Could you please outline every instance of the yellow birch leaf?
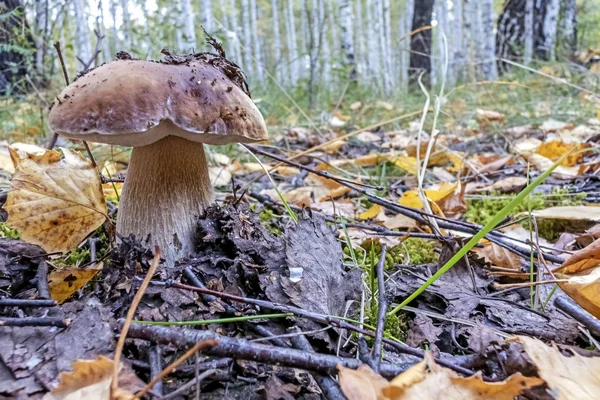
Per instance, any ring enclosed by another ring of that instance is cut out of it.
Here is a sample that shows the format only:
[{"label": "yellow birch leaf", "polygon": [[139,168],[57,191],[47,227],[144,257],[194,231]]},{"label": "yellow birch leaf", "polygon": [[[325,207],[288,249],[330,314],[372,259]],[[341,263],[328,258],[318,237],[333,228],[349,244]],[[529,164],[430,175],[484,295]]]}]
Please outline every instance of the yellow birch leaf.
[{"label": "yellow birch leaf", "polygon": [[47,252],[66,252],[74,248],[105,221],[107,208],[99,175],[91,163],[80,155],[67,149],[63,149],[64,158],[62,160],[59,152],[50,150],[39,156],[31,155],[22,158],[18,153],[10,149],[16,171],[11,182],[11,189],[3,208],[8,212],[7,225],[18,230],[23,240],[39,245]]},{"label": "yellow birch leaf", "polygon": [[417,173],[417,161],[416,157],[406,156],[399,156],[394,160],[394,164],[403,170],[409,173],[409,174],[416,175]]},{"label": "yellow birch leaf", "polygon": [[557,275],[561,278],[568,278],[568,282],[562,282],[558,284],[560,288],[583,308],[597,318],[600,318],[600,268],[587,269],[574,276],[565,276]]},{"label": "yellow birch leaf", "polygon": [[377,204],[373,204],[368,210],[359,214],[358,218],[362,220],[372,219],[377,217],[381,212],[382,210],[381,206]]},{"label": "yellow birch leaf", "polygon": [[51,272],[48,277],[49,289],[51,297],[60,304],[67,300],[71,295],[81,288],[95,276],[103,267],[103,263],[99,261],[99,263],[87,268],[82,268],[73,266],[65,268],[58,269]]},{"label": "yellow birch leaf", "polygon": [[[424,191],[427,198],[433,202],[437,202],[454,193],[457,187],[457,184],[443,182],[438,189],[425,189]],[[423,206],[416,190],[411,190],[403,193],[403,196],[397,201],[402,205],[414,208],[422,208]]]}]

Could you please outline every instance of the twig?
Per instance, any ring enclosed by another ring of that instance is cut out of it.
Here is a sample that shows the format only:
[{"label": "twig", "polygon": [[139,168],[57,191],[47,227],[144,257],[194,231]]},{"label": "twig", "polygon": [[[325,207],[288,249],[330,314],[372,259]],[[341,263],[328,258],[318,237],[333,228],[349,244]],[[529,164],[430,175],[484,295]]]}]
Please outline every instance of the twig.
[{"label": "twig", "polygon": [[51,298],[49,290],[48,281],[48,264],[44,260],[40,260],[38,264],[38,268],[36,274],[36,284],[39,298],[44,299],[49,299]]},{"label": "twig", "polygon": [[357,342],[357,347],[358,359],[360,360],[374,370],[376,369],[376,365],[373,358],[370,353],[366,339],[364,336],[359,336]]},{"label": "twig", "polygon": [[174,391],[165,395],[160,398],[162,400],[167,400],[176,396],[182,395],[189,389],[195,385],[199,384],[205,379],[214,375],[219,371],[215,369],[210,369],[198,375],[191,380]]},{"label": "twig", "polygon": [[65,64],[63,54],[62,56],[61,46],[59,41],[57,41],[53,45],[57,52],[63,73],[65,84],[68,86],[70,82],[69,79],[67,69]]},{"label": "twig", "polygon": [[[140,399],[150,391],[155,384],[163,379],[167,375],[172,371],[179,365],[185,361],[191,356],[200,350],[205,348],[209,348],[213,347],[219,343],[219,340],[212,338],[210,339],[204,339],[199,341],[190,349],[187,352],[174,362],[168,366],[161,372],[156,376],[140,391],[136,393],[134,399]],[[134,328],[133,324],[131,327]]]},{"label": "twig", "polygon": [[70,319],[57,318],[37,317],[26,317],[24,318],[0,318],[0,326],[28,327],[36,327],[47,326],[65,328],[70,325]]},{"label": "twig", "polygon": [[599,320],[575,303],[562,296],[555,297],[554,304],[555,306],[567,314],[587,328],[590,332],[597,336],[600,336],[600,320]]},{"label": "twig", "polygon": [[[356,359],[346,358],[307,352],[299,350],[268,345],[252,343],[246,340],[222,336],[207,330],[203,331],[184,329],[176,329],[157,326],[131,324],[129,332],[132,338],[148,340],[156,343],[171,344],[181,347],[186,347],[205,340],[217,340],[217,344],[205,350],[205,354],[216,356],[226,356],[244,360],[249,360],[326,373],[335,373],[337,365],[341,365],[354,369],[358,368],[362,363]],[[394,377],[408,368],[410,364],[397,364],[381,363],[381,375],[389,378]]]},{"label": "twig", "polygon": [[[327,400],[343,400],[345,399],[336,381],[327,375],[313,372],[311,374],[321,389],[323,394]],[[306,337],[297,326],[289,329],[297,335],[291,337],[292,344],[296,349],[311,353],[316,353]]]},{"label": "twig", "polygon": [[377,322],[377,327],[375,339],[372,351],[372,356],[375,366],[375,372],[379,372],[379,367],[381,363],[382,337],[384,333],[387,307],[387,303],[385,289],[385,282],[384,269],[386,253],[386,245],[382,243],[381,255],[376,267],[375,266],[378,280],[378,286],[379,298]]},{"label": "twig", "polygon": [[0,299],[0,307],[53,307],[57,305],[57,303],[55,300],[47,299],[38,299],[34,300],[26,299]]},{"label": "twig", "polygon": [[120,360],[128,331],[129,327],[145,291],[160,262],[160,250],[158,246],[155,246],[154,257],[144,279],[141,284],[136,294],[128,311],[126,320],[122,327],[115,351],[114,360],[114,366],[111,384],[111,393],[115,393],[118,388],[118,376],[120,368]]},{"label": "twig", "polygon": [[[275,303],[269,301],[242,297],[226,293],[219,292],[208,289],[177,283],[173,283],[169,285],[176,288],[208,294],[218,297],[253,305],[264,308],[288,313],[292,313],[326,325],[333,325],[341,329],[345,329],[360,333],[369,336],[374,337],[375,333],[355,326],[345,321],[326,315],[318,314],[293,306]],[[424,351],[383,337],[383,342],[395,349],[401,352],[422,358],[426,355]],[[446,360],[436,358],[435,361],[439,364],[460,373],[467,375],[474,375],[473,371],[454,364]],[[166,282],[153,281],[149,284],[160,286],[167,286]]]},{"label": "twig", "polygon": [[[155,344],[150,346],[149,351],[149,355],[148,359],[150,368],[150,373],[151,379],[159,375],[162,370],[161,349],[159,344]],[[158,395],[162,396],[164,392],[163,391],[163,384],[161,380],[155,383],[153,392]]]},{"label": "twig", "polygon": [[94,28],[94,33],[96,37],[96,44],[95,49],[92,55],[89,60],[85,62],[78,56],[76,57],[83,67],[82,74],[87,72],[92,64],[100,53],[100,45],[102,41],[105,37],[105,35],[100,35],[99,31],[95,29]]}]

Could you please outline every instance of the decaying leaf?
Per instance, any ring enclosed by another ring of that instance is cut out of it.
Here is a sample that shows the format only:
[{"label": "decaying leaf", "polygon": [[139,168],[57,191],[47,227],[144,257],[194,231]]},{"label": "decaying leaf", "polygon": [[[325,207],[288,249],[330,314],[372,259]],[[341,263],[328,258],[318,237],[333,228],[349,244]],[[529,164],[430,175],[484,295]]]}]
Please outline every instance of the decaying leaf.
[{"label": "decaying leaf", "polygon": [[377,400],[511,400],[524,390],[542,384],[544,380],[534,377],[525,377],[518,373],[514,374],[504,381],[491,383],[483,381],[480,375],[476,375],[466,378],[459,376],[453,371],[436,364],[430,352],[427,352],[424,360],[389,382],[376,374],[368,366],[363,366],[355,371],[338,366],[340,373],[340,386],[348,399]]},{"label": "decaying leaf", "polygon": [[600,357],[584,357],[575,353],[570,357],[564,357],[556,346],[549,347],[539,340],[519,335],[519,340],[523,345],[525,351],[537,367],[540,377],[544,379],[556,400],[590,400],[597,399],[600,392]]},{"label": "decaying leaf", "polygon": [[78,360],[72,363],[73,372],[67,373],[61,373],[59,377],[60,383],[58,387],[44,396],[44,400],[123,400],[132,399],[135,397],[129,391],[119,388],[116,393],[111,393],[110,387],[112,380],[114,365],[114,361],[104,356],[98,356],[97,360]]},{"label": "decaying leaf", "polygon": [[10,150],[16,170],[4,209],[9,213],[7,224],[20,232],[23,240],[39,245],[48,252],[66,252],[74,248],[105,221],[107,209],[99,175],[91,163],[79,154],[63,148],[64,157],[62,160],[59,152],[50,150],[40,156],[32,155],[22,158],[17,152]]},{"label": "decaying leaf", "polygon": [[504,193],[519,192],[527,183],[527,178],[519,176],[512,176],[495,182],[489,185],[480,188],[476,188],[470,192],[474,193],[496,191]]},{"label": "decaying leaf", "polygon": [[563,282],[559,283],[560,288],[587,311],[596,317],[600,319],[600,267],[596,267],[596,268],[584,270],[576,275],[568,278],[567,282]]},{"label": "decaying leaf", "polygon": [[60,304],[67,300],[70,296],[82,287],[102,270],[103,264],[104,263],[100,262],[99,263],[87,268],[82,268],[74,266],[55,270],[50,273],[48,277],[49,288],[51,297]]},{"label": "decaying leaf", "polygon": [[491,242],[487,241],[482,248],[475,247],[471,250],[485,259],[485,260],[493,265],[500,267],[519,271],[523,261],[521,257],[508,250],[503,247]]},{"label": "decaying leaf", "polygon": [[[464,191],[465,187],[454,183],[443,182],[436,188],[425,189],[424,191],[427,198],[434,204],[433,211],[442,213],[446,216],[452,218],[458,218],[466,209],[466,203],[464,199]],[[402,197],[398,200],[401,205],[416,208],[422,208],[422,204],[417,190],[405,191]]]},{"label": "decaying leaf", "polygon": [[[566,153],[573,150],[580,150],[589,147],[589,144],[582,143],[578,144],[568,143],[558,140],[552,140],[552,141],[541,143],[535,152],[553,161],[556,161]],[[568,156],[562,161],[561,165],[567,167],[572,167],[582,162],[584,158],[584,152],[574,152]]]},{"label": "decaying leaf", "polygon": [[358,218],[363,220],[372,219],[376,218],[382,211],[382,207],[381,206],[377,204],[373,204],[369,209],[359,214]]}]

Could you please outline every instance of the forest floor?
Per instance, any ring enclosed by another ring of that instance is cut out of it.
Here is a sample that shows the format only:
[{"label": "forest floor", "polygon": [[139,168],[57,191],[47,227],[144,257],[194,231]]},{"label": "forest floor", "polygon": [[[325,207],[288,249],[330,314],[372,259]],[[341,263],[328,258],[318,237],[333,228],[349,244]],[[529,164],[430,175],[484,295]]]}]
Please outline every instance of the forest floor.
[{"label": "forest floor", "polygon": [[[61,394],[92,390],[91,398],[108,398],[115,363],[122,362],[117,385],[123,398],[146,388],[157,398],[227,398],[374,399],[461,398],[591,399],[598,389],[600,318],[600,200],[599,189],[600,97],[591,92],[587,74],[574,79],[558,67],[545,67],[528,79],[458,87],[445,95],[438,119],[433,99],[422,122],[423,96],[415,94],[396,100],[359,99],[360,93],[343,94],[326,106],[328,113],[303,123],[297,108],[278,109],[282,94],[258,97],[271,129],[269,145],[214,147],[208,152],[212,183],[217,189],[217,202],[199,219],[197,255],[168,267],[132,238],[115,245],[114,225],[128,149],[93,144],[92,151],[104,177],[103,196],[108,204],[108,219],[66,256],[49,252],[24,240],[29,232],[17,232],[3,222],[0,227],[0,360],[0,395],[17,398],[39,398],[57,386],[60,372],[75,370],[73,375],[61,378]],[[28,153],[45,154],[36,142],[44,127],[41,101],[31,96],[27,102],[6,99],[1,121],[19,161]],[[24,163],[11,160],[7,142],[0,155],[5,203],[11,177],[24,174]]]}]

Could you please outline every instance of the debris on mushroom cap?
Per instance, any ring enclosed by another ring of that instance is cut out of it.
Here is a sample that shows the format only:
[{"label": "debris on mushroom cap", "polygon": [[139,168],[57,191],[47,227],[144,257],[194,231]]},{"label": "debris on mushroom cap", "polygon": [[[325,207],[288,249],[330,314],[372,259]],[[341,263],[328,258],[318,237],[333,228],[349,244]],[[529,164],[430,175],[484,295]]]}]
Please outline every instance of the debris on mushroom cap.
[{"label": "debris on mushroom cap", "polygon": [[[144,146],[162,139],[166,132],[192,141],[210,144],[227,144],[237,142],[252,142],[267,139],[267,132],[263,117],[249,95],[243,75],[238,67],[224,58],[210,53],[176,56],[164,50],[165,60],[160,62],[121,58],[92,70],[77,79],[60,94],[49,115],[49,126],[56,132],[69,138],[129,146]],[[160,124],[173,124],[173,130],[153,129]]]}]

